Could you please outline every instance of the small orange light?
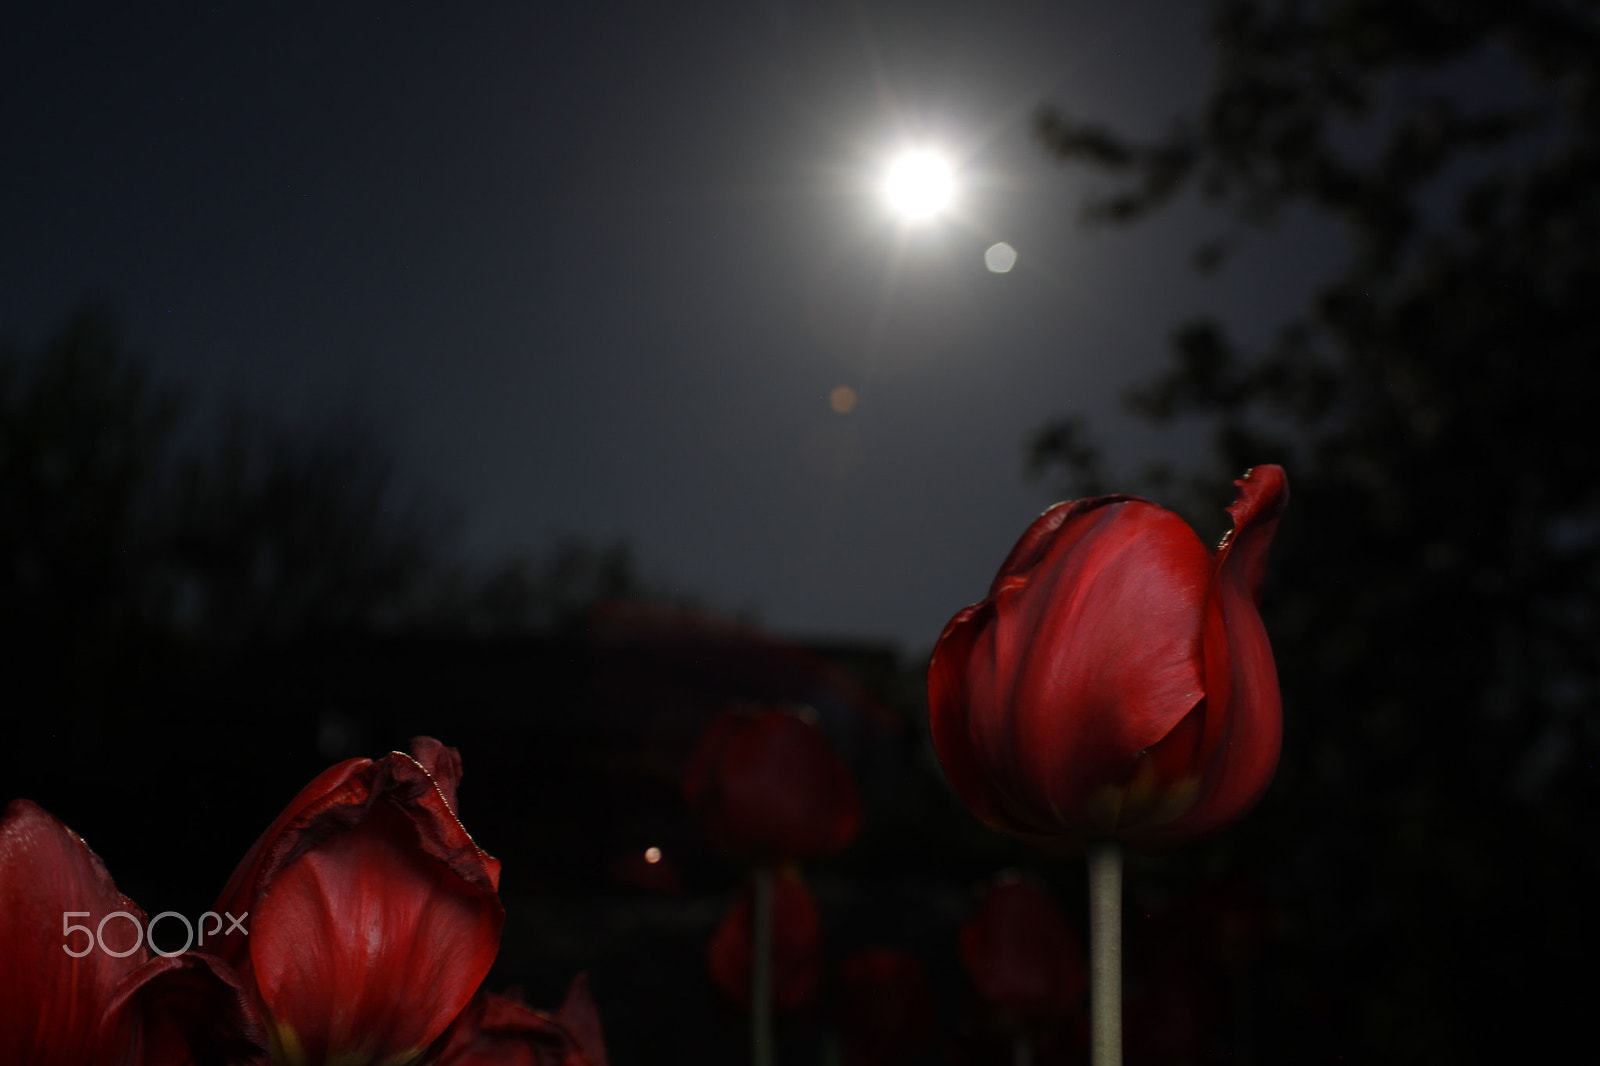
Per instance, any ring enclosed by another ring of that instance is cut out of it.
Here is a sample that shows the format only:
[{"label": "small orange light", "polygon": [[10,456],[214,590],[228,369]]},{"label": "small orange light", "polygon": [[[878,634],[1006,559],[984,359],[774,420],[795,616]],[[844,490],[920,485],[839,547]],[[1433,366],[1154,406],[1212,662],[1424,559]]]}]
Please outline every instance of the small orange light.
[{"label": "small orange light", "polygon": [[857,394],[852,388],[846,385],[841,385],[832,390],[830,397],[830,406],[836,413],[846,414],[852,411],[857,402]]},{"label": "small orange light", "polygon": [[657,847],[652,846],[646,849],[644,854],[645,860],[648,864],[657,864],[661,859],[662,855],[661,850]]}]

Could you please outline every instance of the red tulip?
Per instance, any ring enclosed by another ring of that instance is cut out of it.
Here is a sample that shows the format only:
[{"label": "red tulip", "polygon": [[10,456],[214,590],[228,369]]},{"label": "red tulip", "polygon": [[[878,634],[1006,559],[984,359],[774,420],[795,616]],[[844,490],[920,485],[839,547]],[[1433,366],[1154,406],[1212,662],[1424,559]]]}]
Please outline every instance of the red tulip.
[{"label": "red tulip", "polygon": [[0,1045],[5,1063],[20,1066],[178,1066],[198,1058],[240,1066],[265,1063],[266,1038],[237,977],[214,956],[191,951],[170,957],[155,956],[144,942],[147,918],[139,906],[120,894],[99,858],[67,827],[33,803],[21,799],[9,804],[0,823]]},{"label": "red tulip", "polygon": [[[773,936],[772,983],[773,1006],[779,1014],[795,1014],[811,1002],[819,979],[821,952],[821,925],[818,907],[793,867],[783,867],[773,872],[772,914]],[[749,1009],[754,961],[753,923],[754,899],[753,883],[748,881],[740,897],[712,935],[707,960],[713,982],[733,1004]]]},{"label": "red tulip", "polygon": [[248,917],[248,936],[235,930],[223,940],[223,955],[241,971],[266,1021],[276,1063],[405,1064],[418,1062],[470,1001],[496,956],[504,912],[497,895],[499,863],[479,849],[457,818],[455,792],[460,773],[459,755],[430,738],[417,739],[411,756],[396,751],[377,761],[352,759],[323,772],[283,811],[240,864],[214,909]]},{"label": "red tulip", "polygon": [[1008,1028],[1032,1029],[1070,1017],[1087,988],[1087,970],[1080,940],[1046,889],[1030,880],[1013,879],[996,882],[959,932],[960,957],[980,999]]},{"label": "red tulip", "polygon": [[599,1018],[583,974],[574,979],[559,1010],[553,1015],[528,1007],[522,1000],[520,990],[512,989],[507,995],[478,994],[453,1027],[436,1066],[608,1066]]},{"label": "red tulip", "polygon": [[859,801],[849,770],[820,729],[796,715],[781,711],[748,712],[734,709],[716,717],[692,756],[684,787],[686,801],[716,845],[737,857],[762,861],[831,855],[845,848],[860,825]]},{"label": "red tulip", "polygon": [[1119,838],[1131,844],[1158,847],[1212,832],[1244,814],[1266,790],[1276,765],[1282,732],[1279,693],[1270,646],[1258,612],[1267,552],[1289,492],[1282,468],[1261,465],[1236,482],[1241,494],[1230,509],[1235,528],[1213,554],[1178,516],[1135,496],[1108,496],[1055,505],[1034,522],[1005,561],[986,598],[956,614],[941,635],[928,670],[932,733],[940,759],[956,791],[983,822],[1054,852],[1072,854],[1091,838]]},{"label": "red tulip", "polygon": [[840,968],[840,1026],[841,1048],[846,1066],[893,1066],[913,1060],[930,1047],[938,1029],[938,1010],[919,959],[908,953],[882,948],[860,952],[845,959]]}]

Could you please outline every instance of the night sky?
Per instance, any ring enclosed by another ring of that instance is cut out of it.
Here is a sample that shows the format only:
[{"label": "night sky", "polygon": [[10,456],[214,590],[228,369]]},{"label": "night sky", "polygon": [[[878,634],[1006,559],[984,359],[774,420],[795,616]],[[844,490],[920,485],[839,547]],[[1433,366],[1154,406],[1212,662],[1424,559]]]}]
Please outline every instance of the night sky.
[{"label": "night sky", "polygon": [[[889,640],[925,652],[953,611],[980,596],[1010,545],[1051,496],[1024,476],[1024,439],[1054,416],[1087,415],[1123,472],[1150,458],[1195,458],[1195,433],[1153,434],[1119,412],[1117,394],[1161,365],[1171,329],[1192,313],[1217,310],[1247,339],[1262,337],[1293,308],[1334,247],[1327,234],[1291,221],[1212,280],[1190,271],[1188,250],[1220,224],[1187,207],[1131,231],[1088,231],[1078,219],[1087,179],[1048,160],[1030,135],[1030,117],[1046,101],[1130,132],[1155,133],[1205,89],[1204,6],[1187,3],[915,3],[446,4],[46,5],[6,17],[0,47],[0,332],[35,345],[86,295],[110,296],[121,310],[128,344],[190,398],[194,426],[236,401],[294,426],[367,425],[395,455],[402,493],[456,514],[454,550],[483,565],[517,552],[537,557],[562,536],[631,543],[645,578],[793,636]],[[949,214],[913,228],[894,221],[878,194],[879,173],[898,146],[939,144],[959,164],[959,197]],[[983,250],[1004,239],[1020,253],[1010,274],[986,271]],[[843,384],[859,396],[848,415],[832,411],[829,393]]]}]

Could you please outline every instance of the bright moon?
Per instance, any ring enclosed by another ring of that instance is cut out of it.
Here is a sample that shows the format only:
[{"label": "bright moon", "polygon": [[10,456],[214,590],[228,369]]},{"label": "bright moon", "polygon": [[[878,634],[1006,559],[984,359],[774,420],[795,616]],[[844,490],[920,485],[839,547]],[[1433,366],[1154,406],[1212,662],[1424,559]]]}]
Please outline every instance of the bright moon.
[{"label": "bright moon", "polygon": [[925,219],[938,213],[950,203],[954,189],[954,176],[948,163],[937,154],[929,151],[913,151],[900,156],[890,167],[885,177],[884,194],[891,208],[902,217],[909,220]]}]

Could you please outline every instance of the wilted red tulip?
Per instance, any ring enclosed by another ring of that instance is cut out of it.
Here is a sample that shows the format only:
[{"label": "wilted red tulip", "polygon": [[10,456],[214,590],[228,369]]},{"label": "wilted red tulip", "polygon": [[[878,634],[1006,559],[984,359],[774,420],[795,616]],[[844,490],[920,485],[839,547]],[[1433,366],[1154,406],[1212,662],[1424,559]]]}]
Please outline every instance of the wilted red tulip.
[{"label": "wilted red tulip", "polygon": [[599,1018],[584,975],[574,979],[559,1010],[553,1015],[526,1006],[517,988],[504,995],[479,993],[453,1026],[436,1066],[608,1066]]},{"label": "wilted red tulip", "polygon": [[1087,971],[1082,944],[1047,890],[1028,879],[1007,878],[992,886],[959,933],[960,957],[980,999],[1007,1027],[1027,1030],[1069,1018],[1087,989]]},{"label": "wilted red tulip", "polygon": [[855,835],[860,825],[859,801],[849,770],[818,727],[787,711],[748,711],[735,709],[716,717],[693,754],[684,784],[685,800],[716,845],[739,858],[768,861],[830,855],[843,849]]},{"label": "wilted red tulip", "polygon": [[169,957],[154,955],[143,939],[149,924],[142,909],[119,893],[101,861],[84,842],[50,814],[27,800],[11,802],[0,822],[0,1061],[19,1066],[176,1066],[198,1060],[239,1065],[265,1063],[266,1038],[241,984],[224,963],[208,954],[191,951]]},{"label": "wilted red tulip", "polygon": [[[773,873],[772,923],[773,927],[772,990],[774,1008],[781,1014],[795,1014],[811,1002],[819,979],[821,956],[821,921],[817,904],[793,867],[782,867]],[[706,958],[713,982],[733,1004],[749,1009],[754,958],[753,925],[754,896],[753,883],[748,881],[738,900],[713,933]]]},{"label": "wilted red tulip", "polygon": [[913,954],[884,948],[855,953],[841,962],[839,987],[841,1048],[846,1066],[892,1066],[914,1060],[931,1046],[938,1029],[938,1010],[920,962]]},{"label": "wilted red tulip", "polygon": [[1282,735],[1279,693],[1271,650],[1258,610],[1267,552],[1289,492],[1281,467],[1257,466],[1238,481],[1233,530],[1213,554],[1178,516],[1136,496],[1108,496],[1055,505],[1034,522],[1002,565],[987,598],[957,614],[942,633],[929,667],[932,738],[952,785],[981,821],[1052,852],[1071,854],[1096,837],[1158,847],[1214,831],[1243,814],[1265,791],[1276,765]]},{"label": "wilted red tulip", "polygon": [[248,935],[234,931],[222,941],[222,952],[244,977],[267,1024],[276,1063],[409,1064],[422,1058],[477,991],[497,953],[504,912],[497,895],[499,863],[478,848],[455,815],[460,756],[430,738],[417,738],[411,756],[396,751],[377,761],[356,758],[330,768],[308,785],[272,824],[237,869],[214,909],[249,916]]}]

